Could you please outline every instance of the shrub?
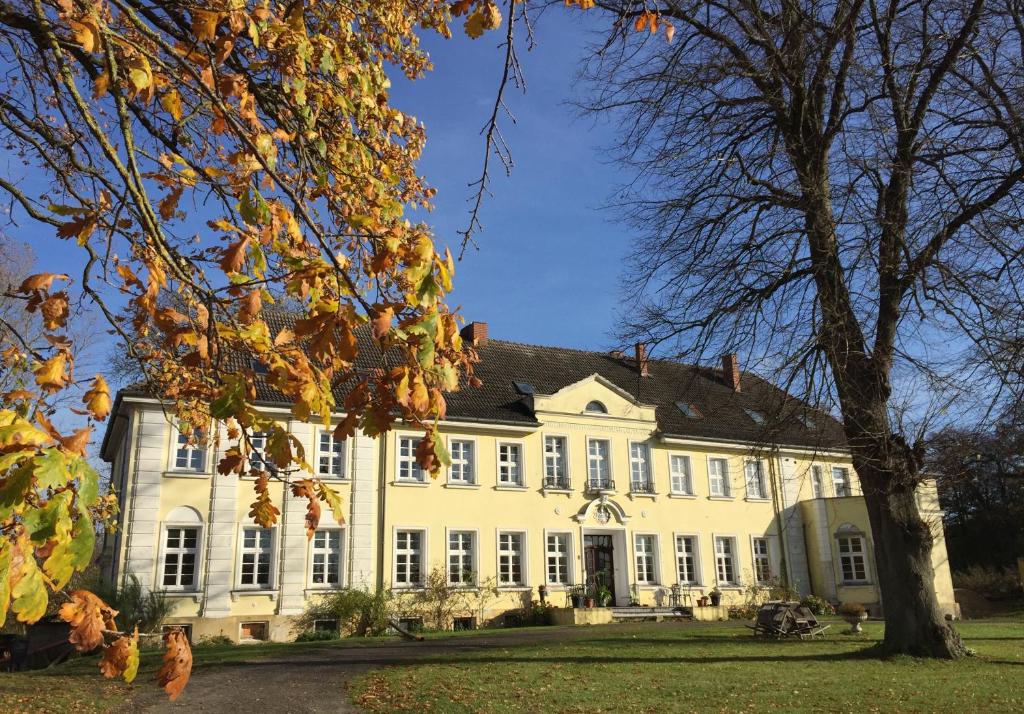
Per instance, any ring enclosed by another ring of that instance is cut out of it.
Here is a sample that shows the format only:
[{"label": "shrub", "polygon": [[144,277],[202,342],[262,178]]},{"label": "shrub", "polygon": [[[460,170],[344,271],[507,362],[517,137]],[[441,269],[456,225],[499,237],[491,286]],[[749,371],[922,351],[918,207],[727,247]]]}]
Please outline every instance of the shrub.
[{"label": "shrub", "polygon": [[235,646],[236,644],[231,638],[225,635],[210,635],[199,639],[199,640],[192,645],[199,648],[208,647],[212,647]]},{"label": "shrub", "polygon": [[1001,568],[989,567],[974,565],[963,571],[959,571],[952,574],[953,583],[955,588],[971,590],[989,599],[1004,599],[1013,597],[1021,594],[1021,585],[1018,574],[1012,568]]},{"label": "shrub", "polygon": [[340,639],[340,633],[333,630],[302,630],[296,637],[296,642],[311,642],[335,640]]},{"label": "shrub", "polygon": [[[326,594],[307,606],[306,610],[296,618],[295,627],[300,633],[317,631],[316,622],[320,620],[337,620],[339,627],[339,633],[348,636],[376,636],[385,634],[390,627],[391,620],[394,615],[393,605],[394,599],[391,590],[384,589],[373,592],[360,589],[349,589]],[[326,631],[335,637],[339,635]]]},{"label": "shrub", "polygon": [[801,605],[807,608],[815,615],[834,615],[836,612],[835,607],[827,599],[814,595],[809,595],[801,600]]}]

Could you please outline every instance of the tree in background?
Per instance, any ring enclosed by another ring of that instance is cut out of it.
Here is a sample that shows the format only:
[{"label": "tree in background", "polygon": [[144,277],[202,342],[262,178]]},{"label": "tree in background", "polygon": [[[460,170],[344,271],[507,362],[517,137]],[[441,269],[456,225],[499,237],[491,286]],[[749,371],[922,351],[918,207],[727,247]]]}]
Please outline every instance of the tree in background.
[{"label": "tree in background", "polygon": [[[202,442],[221,438],[213,423],[226,427],[219,472],[255,473],[252,518],[270,527],[280,512],[269,496],[269,479],[284,479],[296,496],[308,499],[307,528],[312,535],[324,505],[341,521],[340,495],[316,477],[298,441],[255,405],[258,379],[293,401],[293,418],[330,424],[331,413],[346,412],[334,435],[380,434],[400,418],[425,429],[417,460],[435,475],[448,458],[435,427],[446,411],[443,393],[471,380],[475,353],[461,343],[457,318],[444,303],[453,275],[453,258],[437,252],[427,226],[409,219],[407,209],[428,207],[432,192],[413,168],[425,142],[423,125],[390,104],[388,70],[416,79],[430,67],[417,32],[448,34],[449,4],[440,0],[273,1],[9,0],[0,5],[0,57],[6,76],[0,95],[0,138],[27,168],[27,181],[0,176],[0,189],[12,203],[17,219],[66,242],[60,266],[74,266],[73,273],[53,269],[52,250],[6,297],[22,303],[32,322],[6,321],[0,339],[2,370],[31,374],[29,382],[0,392],[0,625],[9,612],[29,624],[44,614],[51,592],[64,599],[59,613],[72,627],[71,641],[84,651],[102,648],[101,672],[133,680],[138,666],[138,631],[120,632],[113,607],[85,589],[62,593],[72,574],[87,567],[93,553],[94,522],[112,525],[115,500],[100,493],[97,474],[85,459],[94,428],[112,409],[107,379],[75,372],[81,343],[74,341],[72,304],[83,299],[97,310],[152,392],[166,399],[183,432]],[[158,682],[176,699],[188,680],[192,658],[183,632],[169,632]],[[490,0],[462,1],[455,8],[473,38],[501,23],[501,12]],[[82,391],[80,428],[56,427],[48,417],[58,399],[75,389]],[[265,307],[284,296],[298,311],[289,327],[267,324]],[[254,432],[266,434],[265,459],[250,459]],[[372,354],[360,354],[355,333],[361,329],[376,343]]]},{"label": "tree in background", "polygon": [[638,176],[612,205],[640,233],[626,281],[631,300],[624,336],[660,344],[695,362],[739,347],[803,397],[836,402],[862,486],[876,545],[875,559],[887,617],[884,644],[889,652],[951,658],[964,655],[964,645],[939,610],[933,590],[932,535],[915,502],[925,448],[901,420],[894,378],[946,409],[982,382],[983,372],[1019,382],[1019,367],[991,357],[1021,355],[1006,348],[1021,336],[1024,127],[1020,111],[1024,89],[1024,8],[1015,0],[939,0],[932,2],[741,0],[730,2],[599,0],[595,5],[612,16],[615,29],[588,66],[595,90],[586,107],[621,120],[621,158]]}]

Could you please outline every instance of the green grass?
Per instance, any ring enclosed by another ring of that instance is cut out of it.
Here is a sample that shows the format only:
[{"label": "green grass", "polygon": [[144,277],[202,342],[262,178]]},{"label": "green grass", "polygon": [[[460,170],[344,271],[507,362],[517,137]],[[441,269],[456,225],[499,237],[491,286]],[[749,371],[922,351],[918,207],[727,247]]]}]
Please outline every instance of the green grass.
[{"label": "green grass", "polygon": [[596,627],[583,639],[451,654],[445,661],[379,670],[352,682],[352,699],[372,713],[409,711],[498,713],[534,711],[570,712],[803,711],[913,712],[954,711],[1024,711],[1024,693],[1019,686],[1024,676],[1024,620],[1003,619],[962,623],[958,628],[978,656],[959,662],[927,661],[904,657],[883,660],[872,655],[883,630],[881,623],[868,623],[862,636],[840,634],[846,624],[834,623],[826,640],[776,642],[755,639],[741,624],[619,625]]}]

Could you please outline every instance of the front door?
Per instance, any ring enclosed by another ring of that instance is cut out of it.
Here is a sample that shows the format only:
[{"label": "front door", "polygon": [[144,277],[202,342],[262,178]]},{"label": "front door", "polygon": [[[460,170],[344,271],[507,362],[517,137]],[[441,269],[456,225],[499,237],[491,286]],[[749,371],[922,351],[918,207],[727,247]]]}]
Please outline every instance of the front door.
[{"label": "front door", "polygon": [[611,602],[615,603],[615,586],[612,535],[584,535],[584,552],[587,590],[588,594],[596,598],[598,589],[604,585],[611,594]]}]

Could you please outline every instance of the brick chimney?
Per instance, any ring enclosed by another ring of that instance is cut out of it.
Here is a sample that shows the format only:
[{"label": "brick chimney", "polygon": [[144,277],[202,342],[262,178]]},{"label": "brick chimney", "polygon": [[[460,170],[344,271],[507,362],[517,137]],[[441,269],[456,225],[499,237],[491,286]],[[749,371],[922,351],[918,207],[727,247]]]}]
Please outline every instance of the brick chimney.
[{"label": "brick chimney", "polygon": [[736,353],[729,353],[722,356],[722,366],[724,383],[735,392],[741,392],[740,370]]},{"label": "brick chimney", "polygon": [[460,332],[461,337],[475,347],[481,347],[486,345],[488,337],[488,324],[485,322],[478,322],[474,321],[464,326]]},{"label": "brick chimney", "polygon": [[636,343],[635,347],[636,361],[637,366],[640,376],[646,377],[650,376],[649,369],[649,363],[646,344],[642,343]]}]

